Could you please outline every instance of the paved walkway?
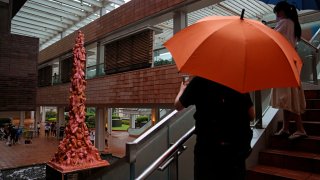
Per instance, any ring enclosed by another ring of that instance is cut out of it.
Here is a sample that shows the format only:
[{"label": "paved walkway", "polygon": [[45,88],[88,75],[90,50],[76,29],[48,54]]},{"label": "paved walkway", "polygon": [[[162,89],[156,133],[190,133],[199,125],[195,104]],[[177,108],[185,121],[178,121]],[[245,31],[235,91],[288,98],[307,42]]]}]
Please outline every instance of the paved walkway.
[{"label": "paved walkway", "polygon": [[[58,148],[59,142],[55,137],[44,137],[44,123],[42,123],[41,131],[40,132],[40,136],[32,139],[32,144],[24,144],[24,138],[21,138],[17,144],[10,146],[6,145],[5,141],[0,141],[0,169],[7,169],[21,167],[36,164],[46,163],[51,159]],[[125,143],[133,140],[134,138],[130,137],[127,132],[119,131],[113,131],[111,135],[107,135],[109,147],[105,149],[106,153],[110,153],[115,156],[120,157],[125,157]],[[25,119],[25,127],[29,127],[31,120]],[[13,124],[17,125],[19,120],[14,120]]]}]

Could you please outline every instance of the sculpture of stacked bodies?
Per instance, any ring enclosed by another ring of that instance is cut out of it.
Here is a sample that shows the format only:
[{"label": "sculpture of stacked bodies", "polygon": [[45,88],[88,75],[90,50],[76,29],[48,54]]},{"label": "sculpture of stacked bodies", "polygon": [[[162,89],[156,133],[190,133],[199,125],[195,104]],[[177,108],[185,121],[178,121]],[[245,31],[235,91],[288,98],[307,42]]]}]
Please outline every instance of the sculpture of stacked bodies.
[{"label": "sculpture of stacked bodies", "polygon": [[77,36],[75,45],[73,49],[73,67],[72,72],[70,93],[69,102],[70,100],[69,109],[69,121],[65,129],[65,137],[60,143],[58,147],[58,152],[56,152],[53,158],[47,164],[58,170],[63,172],[67,172],[97,167],[106,166],[110,164],[106,161],[102,160],[97,149],[93,145],[90,140],[89,131],[85,123],[85,100],[86,100],[84,91],[86,87],[85,75],[84,70],[86,58],[86,52],[84,46],[84,34],[80,31],[78,31],[78,36]]}]

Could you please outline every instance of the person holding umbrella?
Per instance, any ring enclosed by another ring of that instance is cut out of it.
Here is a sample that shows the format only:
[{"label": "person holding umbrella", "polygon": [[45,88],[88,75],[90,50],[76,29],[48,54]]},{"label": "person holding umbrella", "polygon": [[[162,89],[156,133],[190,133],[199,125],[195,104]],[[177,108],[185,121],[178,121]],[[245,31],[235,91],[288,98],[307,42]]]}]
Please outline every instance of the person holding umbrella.
[{"label": "person holding umbrella", "polygon": [[[302,87],[294,87],[290,88],[272,88],[271,101],[270,103],[272,107],[277,108],[283,109],[296,116],[296,124],[297,130],[291,136],[289,133],[289,120],[284,118],[283,123],[281,130],[275,133],[276,136],[283,136],[287,137],[291,140],[307,137],[307,135],[302,123],[301,114],[305,112],[306,105],[304,93]],[[274,12],[277,17],[277,23],[274,29],[279,32],[290,42],[293,47],[295,47],[296,41],[300,39],[301,35],[301,28],[300,24],[298,20],[298,16],[295,6],[291,5],[285,1],[280,1],[274,8]]]},{"label": "person holding umbrella", "polygon": [[254,119],[255,115],[253,105],[249,93],[241,93],[223,85],[201,77],[196,76],[190,81],[182,82],[179,93],[177,95],[174,103],[176,110],[181,110],[191,105],[196,105],[196,111],[194,115],[195,123],[196,144],[194,151],[194,180],[207,179],[221,179],[244,180],[246,172],[245,161],[251,151],[251,147],[252,131],[250,127],[250,121]]},{"label": "person holding umbrella", "polygon": [[197,137],[194,153],[194,175],[195,179],[230,179],[237,180],[245,178],[245,160],[250,152],[250,144],[252,137],[252,132],[249,121],[253,119],[255,113],[249,93],[253,91],[278,87],[295,87],[300,86],[300,71],[303,63],[296,51],[284,36],[258,21],[244,18],[244,8],[240,17],[236,16],[211,16],[203,18],[178,32],[164,44],[171,54],[180,73],[186,73],[194,76],[193,80],[182,83],[174,103],[176,109],[180,110],[194,104],[197,110],[194,115],[195,123],[195,133]]}]

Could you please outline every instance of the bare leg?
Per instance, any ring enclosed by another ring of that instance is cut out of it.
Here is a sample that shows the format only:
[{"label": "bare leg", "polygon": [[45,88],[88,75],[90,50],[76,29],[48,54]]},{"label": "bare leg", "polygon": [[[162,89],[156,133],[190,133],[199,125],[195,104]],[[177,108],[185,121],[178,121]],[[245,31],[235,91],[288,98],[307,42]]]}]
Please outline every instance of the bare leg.
[{"label": "bare leg", "polygon": [[301,115],[299,115],[295,114],[296,117],[297,115],[296,122],[295,120],[296,126],[297,128],[296,133],[305,134],[306,134],[306,132],[303,125]]},{"label": "bare leg", "polygon": [[291,141],[292,140],[303,138],[306,138],[307,136],[306,132],[303,126],[301,115],[295,114],[296,118],[296,122],[295,120],[297,130],[292,135],[288,137]]},{"label": "bare leg", "polygon": [[282,130],[286,132],[289,132],[289,124],[290,120],[286,118],[284,118],[283,121]]},{"label": "bare leg", "polygon": [[[274,135],[279,136],[283,136],[288,137],[290,135],[289,128],[289,123],[290,121],[286,118],[283,117],[283,120],[282,127],[279,131],[274,134]],[[286,110],[282,110],[285,112],[286,112]]]}]

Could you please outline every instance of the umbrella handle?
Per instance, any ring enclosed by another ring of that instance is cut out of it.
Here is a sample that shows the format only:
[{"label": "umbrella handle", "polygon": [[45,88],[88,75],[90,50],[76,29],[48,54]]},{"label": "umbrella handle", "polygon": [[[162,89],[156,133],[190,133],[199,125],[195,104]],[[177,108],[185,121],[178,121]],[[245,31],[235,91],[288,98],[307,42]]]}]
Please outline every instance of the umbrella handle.
[{"label": "umbrella handle", "polygon": [[242,10],[241,14],[240,19],[243,20],[245,9],[242,9]]}]

